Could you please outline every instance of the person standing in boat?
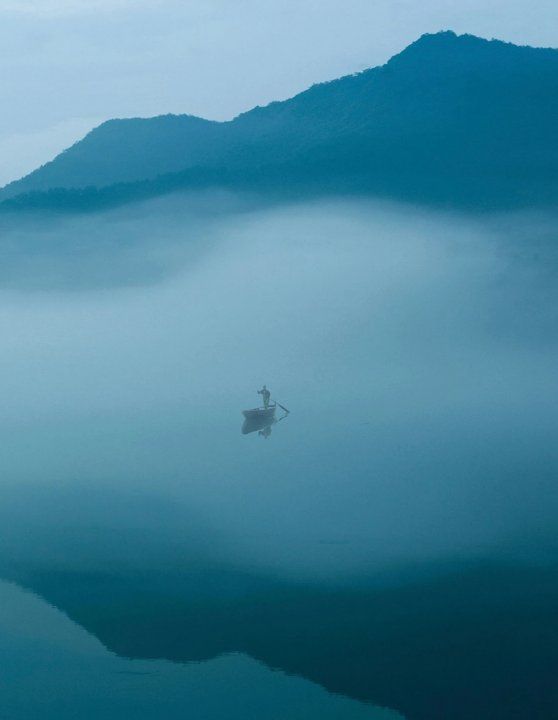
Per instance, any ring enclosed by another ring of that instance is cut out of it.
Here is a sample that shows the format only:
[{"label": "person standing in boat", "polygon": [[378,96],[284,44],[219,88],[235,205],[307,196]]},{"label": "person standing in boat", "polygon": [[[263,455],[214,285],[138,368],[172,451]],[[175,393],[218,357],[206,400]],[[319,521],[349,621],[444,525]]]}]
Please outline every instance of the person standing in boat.
[{"label": "person standing in boat", "polygon": [[270,392],[267,388],[265,384],[262,389],[258,391],[257,390],[258,394],[262,395],[263,403],[265,409],[269,409],[270,399],[271,393]]}]

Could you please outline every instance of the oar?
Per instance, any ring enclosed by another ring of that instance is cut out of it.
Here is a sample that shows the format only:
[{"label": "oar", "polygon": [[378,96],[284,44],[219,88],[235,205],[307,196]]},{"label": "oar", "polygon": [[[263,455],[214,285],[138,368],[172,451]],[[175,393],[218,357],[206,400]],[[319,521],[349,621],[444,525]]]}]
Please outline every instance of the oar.
[{"label": "oar", "polygon": [[285,407],[279,403],[275,400],[274,399],[274,403],[280,407],[282,409],[288,414],[291,412]]}]

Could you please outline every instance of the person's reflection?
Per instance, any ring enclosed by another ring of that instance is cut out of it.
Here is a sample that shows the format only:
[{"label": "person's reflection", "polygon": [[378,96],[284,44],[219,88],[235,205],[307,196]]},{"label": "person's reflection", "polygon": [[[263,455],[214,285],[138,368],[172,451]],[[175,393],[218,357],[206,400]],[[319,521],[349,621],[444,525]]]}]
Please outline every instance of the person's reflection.
[{"label": "person's reflection", "polygon": [[260,430],[258,434],[266,439],[267,439],[271,436],[272,430],[271,424],[262,430]]}]

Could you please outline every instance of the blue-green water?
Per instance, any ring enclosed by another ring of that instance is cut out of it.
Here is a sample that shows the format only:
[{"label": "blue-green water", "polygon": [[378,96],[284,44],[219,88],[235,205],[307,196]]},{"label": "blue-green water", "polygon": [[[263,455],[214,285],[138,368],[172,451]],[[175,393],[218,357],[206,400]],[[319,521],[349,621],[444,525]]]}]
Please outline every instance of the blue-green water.
[{"label": "blue-green water", "polygon": [[159,660],[144,661],[122,658],[106,650],[99,641],[74,623],[66,616],[35,596],[3,582],[0,586],[0,620],[2,671],[0,682],[3,715],[10,718],[30,720],[34,718],[121,718],[131,716],[142,719],[180,717],[188,714],[209,720],[221,718],[292,718],[298,720],[314,717],[330,720],[398,720],[398,713],[374,708],[328,693],[315,684],[270,669],[244,655],[230,654],[210,661],[182,665]]},{"label": "blue-green water", "polygon": [[[9,719],[81,717],[303,718],[404,717],[410,720],[552,718],[558,703],[553,685],[558,662],[555,480],[558,469],[555,264],[547,220],[529,217],[472,219],[367,203],[335,203],[263,209],[244,207],[209,219],[166,203],[122,214],[40,223],[5,237],[0,310],[2,534],[0,538],[2,710]],[[269,436],[241,435],[242,409],[254,407],[263,382],[292,413]]]}]

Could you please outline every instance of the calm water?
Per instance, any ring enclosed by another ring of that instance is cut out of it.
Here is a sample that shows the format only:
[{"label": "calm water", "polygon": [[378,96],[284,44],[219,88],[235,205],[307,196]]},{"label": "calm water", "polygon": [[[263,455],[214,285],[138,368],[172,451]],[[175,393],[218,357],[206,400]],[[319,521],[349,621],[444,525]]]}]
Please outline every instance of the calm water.
[{"label": "calm water", "polygon": [[[262,209],[242,206],[216,216],[207,198],[194,216],[173,201],[113,215],[40,223],[4,233],[0,329],[2,411],[0,584],[1,692],[6,718],[103,717],[284,718],[468,719],[553,718],[558,707],[554,679],[558,666],[556,539],[558,445],[556,441],[556,288],[551,226],[545,218],[464,218],[378,204],[337,203]],[[258,405],[257,389],[265,382],[291,413],[267,438],[241,434],[241,410]]]},{"label": "calm water", "polygon": [[304,720],[309,717],[357,720],[396,720],[402,716],[394,712],[377,709],[326,692],[317,685],[270,669],[244,655],[230,654],[207,662],[184,665],[158,660],[145,661],[122,658],[109,651],[94,637],[75,624],[65,615],[35,596],[3,582],[0,586],[0,621],[2,664],[3,670],[0,682],[3,715],[10,718],[121,718],[132,714],[137,718],[183,717],[186,712],[201,718],[289,718]]}]

